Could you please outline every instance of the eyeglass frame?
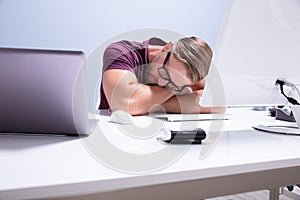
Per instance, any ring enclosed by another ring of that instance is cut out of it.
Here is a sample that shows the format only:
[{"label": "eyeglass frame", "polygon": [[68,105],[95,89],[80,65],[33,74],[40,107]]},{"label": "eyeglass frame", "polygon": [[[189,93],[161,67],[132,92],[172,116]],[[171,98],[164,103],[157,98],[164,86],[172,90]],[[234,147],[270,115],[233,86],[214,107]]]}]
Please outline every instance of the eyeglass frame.
[{"label": "eyeglass frame", "polygon": [[[172,80],[170,75],[166,67],[166,65],[170,57],[172,52],[170,51],[168,51],[165,59],[164,60],[163,65],[159,68],[158,69],[158,73],[161,78],[169,82],[166,84],[167,88],[175,92],[179,92],[178,93],[182,92],[185,88],[190,87],[191,89],[191,86],[189,85],[184,85],[180,87],[175,84]],[[167,76],[167,78],[165,77],[160,73],[163,73],[159,71],[163,70],[164,70],[164,71]],[[169,84],[173,84],[171,85],[175,86],[175,89],[169,86]]]}]

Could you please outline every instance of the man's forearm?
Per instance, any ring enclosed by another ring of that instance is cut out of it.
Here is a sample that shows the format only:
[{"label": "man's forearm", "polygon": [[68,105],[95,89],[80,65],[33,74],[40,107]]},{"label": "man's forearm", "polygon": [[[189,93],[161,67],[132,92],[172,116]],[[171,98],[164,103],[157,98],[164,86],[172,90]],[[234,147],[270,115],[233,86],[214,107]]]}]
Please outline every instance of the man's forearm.
[{"label": "man's forearm", "polygon": [[197,97],[196,93],[191,94],[182,96],[174,96],[164,103],[162,105],[166,112],[171,113],[195,113],[200,114],[200,113],[204,114],[205,113],[224,113],[226,109],[224,108],[226,107],[203,107],[199,105],[199,101],[200,97],[199,94]]},{"label": "man's forearm", "polygon": [[174,96],[164,103],[162,105],[166,112],[171,113],[198,113],[201,111],[199,110],[200,106],[199,105],[196,97],[195,94],[188,94],[190,95],[178,96]]}]

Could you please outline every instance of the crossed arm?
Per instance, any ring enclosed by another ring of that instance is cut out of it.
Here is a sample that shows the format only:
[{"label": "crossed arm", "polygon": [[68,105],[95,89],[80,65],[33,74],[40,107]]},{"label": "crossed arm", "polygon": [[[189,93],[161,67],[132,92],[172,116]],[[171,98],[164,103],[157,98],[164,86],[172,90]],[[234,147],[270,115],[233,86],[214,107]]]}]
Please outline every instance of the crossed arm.
[{"label": "crossed arm", "polygon": [[155,86],[151,86],[139,83],[138,82],[135,75],[129,71],[116,69],[112,69],[107,71],[103,75],[103,86],[105,94],[109,104],[112,111],[119,110],[123,110],[133,115],[140,115],[159,110],[163,107],[164,111],[170,113],[215,113],[224,112],[224,108],[206,107],[201,107],[198,103],[203,91],[204,87],[204,82],[200,82],[197,84],[192,86],[194,91],[193,93],[179,96],[175,94],[167,88],[163,87]]}]

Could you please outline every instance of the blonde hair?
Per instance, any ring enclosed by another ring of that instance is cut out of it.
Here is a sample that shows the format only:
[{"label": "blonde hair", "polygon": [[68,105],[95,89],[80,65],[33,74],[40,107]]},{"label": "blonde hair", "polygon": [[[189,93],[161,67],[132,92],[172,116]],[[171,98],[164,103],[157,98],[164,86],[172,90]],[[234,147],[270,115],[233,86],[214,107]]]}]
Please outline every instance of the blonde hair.
[{"label": "blonde hair", "polygon": [[192,36],[193,37],[188,37],[182,38],[175,43],[172,48],[172,52],[174,53],[176,59],[177,59],[183,62],[187,65],[188,72],[188,76],[190,76],[195,83],[203,79],[208,73],[212,58],[213,54],[211,49],[209,45],[204,41],[196,37]]}]

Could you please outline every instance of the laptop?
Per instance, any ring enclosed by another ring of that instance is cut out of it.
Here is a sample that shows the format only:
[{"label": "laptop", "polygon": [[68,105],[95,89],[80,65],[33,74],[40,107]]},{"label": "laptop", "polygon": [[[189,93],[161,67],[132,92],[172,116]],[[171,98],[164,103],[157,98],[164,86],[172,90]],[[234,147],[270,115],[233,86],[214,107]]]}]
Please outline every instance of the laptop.
[{"label": "laptop", "polygon": [[0,48],[0,131],[2,133],[21,133],[44,134],[73,135],[89,135],[97,122],[88,119],[88,111],[86,85],[85,62],[85,54],[81,51],[31,49],[9,48]]}]

